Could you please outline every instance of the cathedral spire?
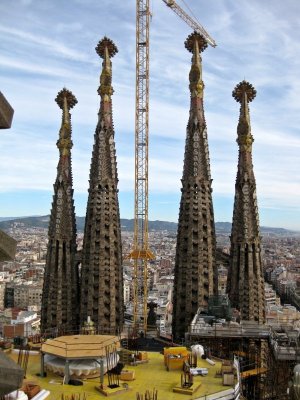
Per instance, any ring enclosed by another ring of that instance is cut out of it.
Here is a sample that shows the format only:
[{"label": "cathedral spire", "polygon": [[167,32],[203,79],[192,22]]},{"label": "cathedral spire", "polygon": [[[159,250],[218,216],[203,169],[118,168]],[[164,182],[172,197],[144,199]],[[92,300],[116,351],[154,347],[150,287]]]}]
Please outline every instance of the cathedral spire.
[{"label": "cathedral spire", "polygon": [[251,131],[250,116],[248,103],[252,101],[256,95],[256,91],[252,85],[246,81],[242,81],[237,85],[232,94],[236,101],[241,104],[239,120],[237,130],[237,141],[239,148],[238,168],[235,189],[235,197],[231,238],[231,244],[230,265],[227,284],[227,289],[232,305],[241,311],[241,319],[256,321],[262,323],[265,319],[264,290],[264,285],[261,254],[261,240],[259,228],[259,219],[256,192],[256,183],[253,169],[252,156],[252,145],[254,141]]},{"label": "cathedral spire", "polygon": [[204,85],[202,78],[202,65],[200,53],[208,46],[203,37],[195,32],[188,37],[184,46],[193,54],[191,68],[189,76],[191,98],[189,119],[187,127],[183,173],[177,239],[173,301],[174,305],[173,312],[173,334],[176,339],[182,339],[199,307],[206,307],[210,295],[214,294],[216,274],[215,253],[216,244],[213,209],[211,191],[212,193],[207,134],[203,103]]},{"label": "cathedral spire", "polygon": [[70,110],[77,102],[76,97],[65,88],[58,93],[55,100],[62,111],[62,121],[57,144],[60,154],[57,169],[57,177],[54,186],[54,193],[49,225],[47,254],[45,268],[41,318],[41,331],[45,332],[49,330],[59,328],[65,331],[76,331],[78,327],[77,314],[78,316],[78,271],[75,262],[75,257],[77,248],[76,243],[76,224],[74,208],[72,183],[71,154],[72,143],[71,136],[72,135]]},{"label": "cathedral spire", "polygon": [[123,281],[121,247],[121,234],[117,185],[118,181],[112,110],[112,102],[111,97],[113,93],[112,82],[112,66],[111,59],[118,51],[114,43],[109,38],[105,37],[97,45],[96,52],[103,59],[98,92],[101,100],[98,115],[98,121],[94,137],[94,142],[90,173],[90,182],[85,225],[85,230],[82,254],[81,283],[81,298],[80,321],[82,327],[89,315],[93,321],[98,332],[115,334],[122,328],[123,318]]}]

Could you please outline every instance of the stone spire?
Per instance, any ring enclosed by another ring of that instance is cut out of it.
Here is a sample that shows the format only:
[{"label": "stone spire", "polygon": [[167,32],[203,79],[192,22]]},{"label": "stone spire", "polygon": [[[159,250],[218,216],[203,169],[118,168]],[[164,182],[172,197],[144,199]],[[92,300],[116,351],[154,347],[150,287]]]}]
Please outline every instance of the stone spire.
[{"label": "stone spire", "polygon": [[186,39],[185,46],[193,54],[191,70],[189,75],[191,99],[190,108],[190,114],[187,129],[182,184],[182,191],[179,216],[175,265],[175,274],[173,300],[174,305],[173,318],[173,334],[176,339],[182,338],[199,307],[206,305],[209,296],[214,294],[215,272],[215,253],[216,245],[212,197],[211,178],[206,125],[204,114],[203,101],[204,84],[202,80],[202,69],[200,53],[208,46],[205,39],[197,33],[193,33]]},{"label": "stone spire", "polygon": [[113,93],[112,83],[112,66],[111,59],[118,51],[114,43],[109,39],[105,37],[97,44],[96,51],[103,60],[98,92],[101,98],[100,109],[98,115],[98,122],[95,133],[93,151],[91,163],[89,194],[87,207],[82,255],[81,282],[81,300],[80,321],[82,327],[89,316],[92,320],[98,332],[115,334],[123,325],[123,283],[120,222],[118,196],[118,183],[113,121],[112,114],[112,102],[111,97]]},{"label": "stone spire", "polygon": [[252,101],[256,95],[256,91],[252,85],[245,81],[243,81],[237,85],[232,94],[236,101],[241,103],[240,113],[237,131],[238,136],[237,141],[239,148],[238,168],[235,187],[235,196],[231,237],[231,244],[230,265],[227,284],[227,289],[231,302],[232,306],[240,310],[242,320],[256,321],[262,324],[265,320],[264,285],[261,254],[261,239],[259,229],[259,221],[256,192],[256,185],[252,161],[252,144],[254,140],[251,131],[250,119],[248,103]]},{"label": "stone spire", "polygon": [[71,135],[71,118],[69,110],[78,102],[71,92],[64,88],[58,94],[55,100],[62,110],[62,121],[57,144],[60,153],[57,169],[57,177],[54,186],[54,193],[48,233],[48,244],[45,269],[41,316],[41,331],[44,332],[53,328],[57,328],[66,331],[73,331],[78,330],[78,306],[79,302],[78,275],[78,270],[75,261],[75,257],[77,249],[76,242],[76,224],[73,199],[71,153],[72,144]]}]

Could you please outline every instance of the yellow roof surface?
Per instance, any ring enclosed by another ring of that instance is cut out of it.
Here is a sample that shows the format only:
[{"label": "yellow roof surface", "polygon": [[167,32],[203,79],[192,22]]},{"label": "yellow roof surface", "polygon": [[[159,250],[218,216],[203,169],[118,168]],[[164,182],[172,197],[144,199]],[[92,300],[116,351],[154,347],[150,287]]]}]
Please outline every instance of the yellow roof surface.
[{"label": "yellow roof surface", "polygon": [[[231,387],[222,385],[222,379],[215,377],[216,371],[221,371],[221,363],[217,361],[215,366],[212,366],[203,360],[198,360],[198,367],[204,367],[208,369],[208,375],[203,377],[199,376],[194,376],[194,383],[201,383],[200,388],[192,395],[177,394],[172,391],[174,387],[180,385],[182,371],[178,370],[171,370],[168,372],[164,364],[164,357],[161,353],[148,352],[149,362],[135,366],[125,366],[126,369],[135,371],[135,380],[126,382],[129,386],[129,390],[112,396],[113,399],[119,400],[132,400],[136,399],[136,393],[144,394],[147,390],[151,391],[154,389],[158,390],[158,400],[188,400],[229,389]],[[63,377],[55,375],[51,372],[47,372],[47,377],[42,378],[35,375],[40,372],[40,355],[30,355],[28,364],[27,375],[27,380],[36,382],[43,389],[49,390],[51,394],[47,399],[54,400],[61,400],[61,395],[83,394],[84,392],[87,400],[105,399],[104,395],[100,394],[95,387],[100,385],[100,378],[89,379],[84,381],[82,386],[63,385]],[[16,362],[18,355],[10,353],[10,355]],[[106,374],[104,380],[104,384],[108,384]],[[121,387],[124,381],[120,381]]]},{"label": "yellow roof surface", "polygon": [[42,346],[42,352],[53,355],[63,358],[95,358],[105,356],[105,347],[114,344],[116,345],[117,349],[120,347],[119,340],[117,336],[107,335],[71,335],[69,336],[64,336],[58,337],[54,339],[48,339]]}]

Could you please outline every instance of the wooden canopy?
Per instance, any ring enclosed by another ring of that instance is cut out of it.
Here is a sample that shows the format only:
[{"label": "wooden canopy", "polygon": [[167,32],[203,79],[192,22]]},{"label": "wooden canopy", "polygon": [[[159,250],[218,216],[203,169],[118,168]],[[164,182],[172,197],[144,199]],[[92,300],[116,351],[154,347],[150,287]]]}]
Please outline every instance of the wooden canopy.
[{"label": "wooden canopy", "polygon": [[53,355],[61,358],[70,359],[77,359],[96,358],[105,357],[106,353],[106,347],[111,345],[115,345],[119,350],[120,346],[119,338],[117,336],[107,335],[72,335],[70,336],[64,336],[58,337],[54,339],[49,339],[43,344],[41,349],[42,353]]}]

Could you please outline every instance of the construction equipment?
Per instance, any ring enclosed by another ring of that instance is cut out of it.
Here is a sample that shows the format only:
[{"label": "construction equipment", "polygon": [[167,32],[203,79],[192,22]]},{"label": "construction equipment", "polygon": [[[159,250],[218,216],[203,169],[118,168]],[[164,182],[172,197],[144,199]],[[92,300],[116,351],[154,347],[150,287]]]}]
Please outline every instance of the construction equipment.
[{"label": "construction equipment", "polygon": [[[134,261],[133,284],[133,322],[134,328],[147,332],[147,308],[148,286],[148,261],[156,258],[149,248],[148,237],[148,148],[149,126],[149,37],[150,17],[151,15],[149,5],[150,0],[136,0],[136,102],[135,125],[135,198],[134,229],[134,238],[133,249],[127,257]],[[217,45],[202,26],[194,20],[173,0],[163,0],[167,6],[175,12],[191,27],[202,35],[212,47]],[[138,325],[142,322],[142,326]]]},{"label": "construction equipment", "polygon": [[[147,330],[148,265],[148,259],[155,259],[153,254],[148,247],[148,144],[149,122],[149,31],[150,17],[149,0],[136,0],[136,104],[135,127],[135,205],[134,228],[134,247],[128,258],[134,259],[133,288],[133,321],[134,327],[138,328],[138,324],[143,320],[143,330],[145,334]],[[142,318],[140,318],[139,305],[143,305]]]},{"label": "construction equipment", "polygon": [[175,0],[163,0],[166,5],[171,9],[182,19],[195,31],[202,35],[206,40],[208,44],[209,44],[213,47],[216,47],[216,43],[214,40],[208,33],[200,23],[192,18],[177,4]]}]

